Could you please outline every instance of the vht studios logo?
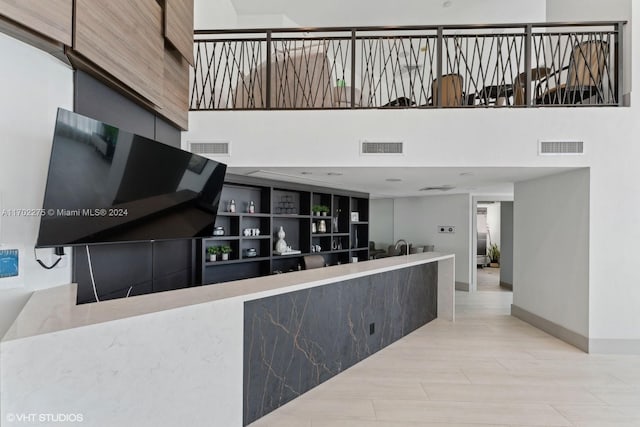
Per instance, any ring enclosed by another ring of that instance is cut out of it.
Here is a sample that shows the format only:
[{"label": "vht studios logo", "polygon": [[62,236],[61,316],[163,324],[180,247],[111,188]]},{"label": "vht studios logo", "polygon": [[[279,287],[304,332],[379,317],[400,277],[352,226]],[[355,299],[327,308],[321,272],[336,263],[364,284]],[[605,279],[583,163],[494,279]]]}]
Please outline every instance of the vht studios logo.
[{"label": "vht studios logo", "polygon": [[81,423],[85,420],[83,414],[61,413],[10,413],[6,415],[6,420],[11,423],[29,423],[27,424],[36,423]]}]

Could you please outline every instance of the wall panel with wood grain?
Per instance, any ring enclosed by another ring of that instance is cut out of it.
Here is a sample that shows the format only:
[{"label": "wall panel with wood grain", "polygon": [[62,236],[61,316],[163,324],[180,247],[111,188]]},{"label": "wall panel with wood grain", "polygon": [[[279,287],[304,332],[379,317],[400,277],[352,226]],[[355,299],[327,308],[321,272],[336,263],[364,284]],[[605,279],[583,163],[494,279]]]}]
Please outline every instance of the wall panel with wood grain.
[{"label": "wall panel with wood grain", "polygon": [[67,46],[71,45],[72,39],[72,20],[73,0],[0,0],[0,16],[8,19],[48,38]]},{"label": "wall panel with wood grain", "polygon": [[164,72],[164,43],[162,27],[162,7],[154,0],[113,0],[107,1],[85,0],[76,0],[75,13],[74,51],[102,69],[152,104],[159,106],[162,102],[162,83]]}]

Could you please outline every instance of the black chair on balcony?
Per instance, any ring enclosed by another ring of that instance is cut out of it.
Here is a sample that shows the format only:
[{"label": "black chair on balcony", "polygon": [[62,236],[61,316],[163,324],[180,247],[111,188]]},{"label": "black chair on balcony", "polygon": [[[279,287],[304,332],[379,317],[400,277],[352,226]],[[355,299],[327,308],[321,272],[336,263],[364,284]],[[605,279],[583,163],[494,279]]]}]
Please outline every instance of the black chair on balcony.
[{"label": "black chair on balcony", "polygon": [[[535,104],[578,104],[595,97],[596,103],[600,104],[604,102],[604,89],[602,85],[602,78],[609,61],[609,47],[607,42],[595,40],[578,43],[572,51],[568,65],[547,75],[539,84],[539,88],[547,87],[545,91],[540,90],[541,94],[535,100]],[[561,74],[566,70],[566,81],[562,83]],[[549,88],[550,81],[555,84]]]}]

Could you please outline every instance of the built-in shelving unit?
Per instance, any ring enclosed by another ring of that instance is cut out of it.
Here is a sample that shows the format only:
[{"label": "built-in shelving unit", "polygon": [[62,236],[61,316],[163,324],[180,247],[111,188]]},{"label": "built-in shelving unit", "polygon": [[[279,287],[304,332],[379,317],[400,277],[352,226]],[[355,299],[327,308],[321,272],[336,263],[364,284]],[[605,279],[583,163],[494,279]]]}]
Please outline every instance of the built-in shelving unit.
[{"label": "built-in shelving unit", "polygon": [[[323,256],[327,265],[333,265],[368,260],[368,227],[369,205],[368,194],[290,183],[254,179],[249,177],[228,175],[221,198],[216,226],[223,227],[225,235],[201,239],[199,246],[200,257],[198,267],[200,283],[208,284],[293,271],[303,268],[303,256],[317,254]],[[228,260],[209,261],[206,251],[209,246],[228,246],[232,248]],[[280,255],[274,253],[280,227],[285,231],[285,240],[290,247],[301,253]],[[313,212],[313,206],[325,206],[330,210],[323,215]],[[229,212],[232,199],[235,204],[235,212]],[[253,201],[253,212],[249,212],[249,203]],[[358,221],[351,221],[354,213],[358,216]]]}]

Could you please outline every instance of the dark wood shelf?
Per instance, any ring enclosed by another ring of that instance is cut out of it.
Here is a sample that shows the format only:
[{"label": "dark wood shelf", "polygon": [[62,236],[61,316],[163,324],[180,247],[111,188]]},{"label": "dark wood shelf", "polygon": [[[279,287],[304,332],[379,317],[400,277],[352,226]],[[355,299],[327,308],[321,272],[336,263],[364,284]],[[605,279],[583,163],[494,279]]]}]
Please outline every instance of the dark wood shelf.
[{"label": "dark wood shelf", "polygon": [[207,261],[205,264],[206,267],[212,267],[218,265],[240,264],[241,263],[261,261],[267,261],[271,258],[267,257],[248,257],[250,258],[245,257],[240,259],[233,259],[225,261],[220,260],[216,261]]},{"label": "dark wood shelf", "polygon": [[301,257],[313,254],[309,252],[305,253],[306,252],[300,252],[302,253],[296,254],[280,255],[274,254],[271,256],[275,259],[283,259]]},{"label": "dark wood shelf", "polygon": [[[236,200],[237,212],[218,212],[219,220],[216,224],[232,235],[205,237],[198,244],[198,266],[201,283],[215,282],[220,283],[250,277],[264,276],[276,270],[296,272],[297,264],[302,264],[302,258],[311,255],[322,255],[329,264],[348,263],[352,255],[364,260],[368,248],[348,249],[354,242],[354,232],[358,232],[359,244],[368,243],[369,238],[368,221],[350,222],[349,212],[358,211],[364,220],[369,218],[369,194],[302,184],[290,183],[239,176],[228,177],[223,188],[220,209],[226,209],[230,200]],[[271,244],[278,239],[273,235],[280,226],[284,227],[287,236],[284,240],[302,252],[294,254],[276,255]],[[224,244],[231,246],[233,251],[230,255],[238,257],[227,261],[207,262],[206,247]],[[315,205],[325,205],[331,209],[326,216],[313,214],[309,209]],[[327,232],[312,233],[312,224],[318,225],[321,220],[325,223]],[[258,228],[265,234],[244,236],[244,228]],[[248,200],[255,201],[256,213],[247,213],[245,207]],[[296,214],[286,212],[279,204],[286,201],[289,206],[295,206]],[[251,247],[255,248],[259,255],[255,257],[245,257],[245,250]],[[324,250],[317,252],[310,252],[313,243],[320,243]],[[342,249],[330,249],[340,242]],[[338,231],[332,231],[336,221]],[[279,214],[276,209],[283,209]]]},{"label": "dark wood shelf", "polygon": [[204,241],[217,241],[234,240],[238,240],[241,238],[238,236],[231,236],[225,235],[227,236],[214,236],[203,238]]}]

